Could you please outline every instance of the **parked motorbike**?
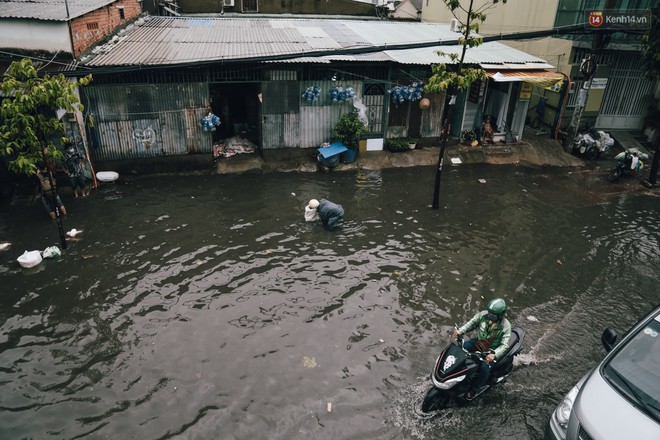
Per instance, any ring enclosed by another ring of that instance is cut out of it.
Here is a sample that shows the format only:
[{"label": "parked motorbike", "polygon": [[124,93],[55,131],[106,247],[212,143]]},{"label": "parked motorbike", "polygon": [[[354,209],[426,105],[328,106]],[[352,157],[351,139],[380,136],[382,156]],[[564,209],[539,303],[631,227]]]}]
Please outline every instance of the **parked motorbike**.
[{"label": "parked motorbike", "polygon": [[610,134],[603,131],[590,130],[590,131],[576,136],[572,149],[573,154],[584,156],[588,160],[596,160],[603,153],[607,151],[615,144],[615,140],[610,135]]},{"label": "parked motorbike", "polygon": [[649,156],[645,153],[642,153],[635,148],[630,148],[616,155],[614,159],[617,160],[617,164],[613,169],[609,171],[607,178],[609,182],[613,182],[617,180],[622,176],[631,173],[638,173],[644,168],[644,161],[648,160]]},{"label": "parked motorbike", "polygon": [[[487,352],[476,351],[472,352],[464,349],[464,339],[460,336],[445,348],[437,359],[431,377],[433,385],[428,391],[421,405],[421,411],[426,413],[443,409],[454,403],[466,403],[464,396],[478,375],[478,366],[492,350]],[[495,385],[506,381],[513,368],[513,358],[521,352],[525,332],[521,327],[513,326],[509,342],[509,348],[502,359],[494,362],[488,382],[475,397],[479,396]]]}]

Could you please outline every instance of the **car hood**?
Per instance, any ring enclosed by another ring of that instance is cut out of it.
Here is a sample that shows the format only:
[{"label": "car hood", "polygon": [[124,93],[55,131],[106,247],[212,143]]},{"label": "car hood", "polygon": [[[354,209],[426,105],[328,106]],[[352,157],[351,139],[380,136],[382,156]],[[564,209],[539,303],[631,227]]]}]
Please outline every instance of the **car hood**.
[{"label": "car hood", "polygon": [[595,370],[583,385],[575,403],[574,410],[580,424],[593,439],[602,440],[616,439],[655,440],[660,439],[660,424],[641,411],[622,395],[613,388],[601,375],[599,370]]}]

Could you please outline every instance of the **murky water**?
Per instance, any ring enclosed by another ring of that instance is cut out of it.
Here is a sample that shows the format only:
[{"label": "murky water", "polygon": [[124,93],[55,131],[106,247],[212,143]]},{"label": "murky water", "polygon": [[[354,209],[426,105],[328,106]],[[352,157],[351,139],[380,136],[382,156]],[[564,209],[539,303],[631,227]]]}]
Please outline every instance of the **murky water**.
[{"label": "murky water", "polygon": [[[430,210],[434,170],[429,168],[300,175],[126,177],[79,200],[63,197],[69,211],[64,227],[84,230],[59,260],[46,260],[34,270],[21,269],[15,260],[22,252],[58,244],[57,230],[39,204],[2,207],[0,241],[13,241],[13,248],[0,254],[0,439],[38,438],[187,439],[446,439],[481,437],[486,422],[490,438],[539,439],[548,416],[567,390],[603,356],[599,335],[607,324],[624,331],[660,300],[660,201],[657,193],[620,191],[600,178],[571,170],[529,170],[511,167],[465,166],[444,171],[440,211]],[[414,408],[430,384],[428,374],[454,323],[462,323],[495,295],[508,299],[511,319],[527,329],[525,348],[508,383],[494,389],[472,405],[420,419]],[[343,228],[331,232],[302,220],[306,200],[323,196],[342,204],[347,212]]]}]

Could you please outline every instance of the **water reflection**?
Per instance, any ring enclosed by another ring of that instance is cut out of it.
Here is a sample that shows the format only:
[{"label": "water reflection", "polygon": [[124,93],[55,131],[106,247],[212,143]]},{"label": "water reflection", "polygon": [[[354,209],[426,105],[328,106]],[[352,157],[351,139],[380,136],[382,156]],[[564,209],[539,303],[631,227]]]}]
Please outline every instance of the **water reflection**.
[{"label": "water reflection", "polygon": [[[622,331],[657,301],[660,246],[657,195],[641,191],[609,195],[586,183],[584,174],[502,167],[451,167],[444,180],[441,211],[428,210],[433,173],[424,168],[306,175],[132,177],[102,188],[85,200],[70,200],[66,225],[86,231],[59,260],[46,260],[35,270],[21,270],[14,261],[20,249],[42,249],[58,241],[56,228],[41,216],[40,206],[3,210],[1,233],[15,244],[11,252],[0,253],[1,282],[0,320],[0,438],[130,438],[139,429],[142,438],[461,438],[482,434],[479,421],[486,419],[507,438],[539,438],[545,420],[556,402],[602,354],[598,339],[604,325],[616,324]],[[413,409],[429,385],[428,374],[454,323],[462,323],[494,295],[503,295],[511,306],[511,317],[527,329],[527,344],[510,381],[474,405],[423,419]],[[332,232],[303,221],[303,208],[311,197],[337,200],[347,211],[343,227]]]}]

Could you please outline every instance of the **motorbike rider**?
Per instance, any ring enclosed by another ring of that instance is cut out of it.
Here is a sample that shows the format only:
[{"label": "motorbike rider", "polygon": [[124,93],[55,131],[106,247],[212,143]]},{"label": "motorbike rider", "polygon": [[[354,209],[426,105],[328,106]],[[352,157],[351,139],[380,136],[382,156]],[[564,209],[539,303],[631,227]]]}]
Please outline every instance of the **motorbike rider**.
[{"label": "motorbike rider", "polygon": [[511,334],[511,323],[505,318],[506,310],[506,301],[501,298],[495,298],[489,302],[486,309],[479,312],[468,322],[453,332],[452,339],[478,328],[476,337],[465,342],[463,346],[469,351],[478,351],[485,352],[493,349],[479,365],[477,378],[473,381],[469,390],[464,396],[467,401],[474,399],[486,384],[490,376],[491,370],[491,363],[502,358],[509,347],[509,342]]}]

